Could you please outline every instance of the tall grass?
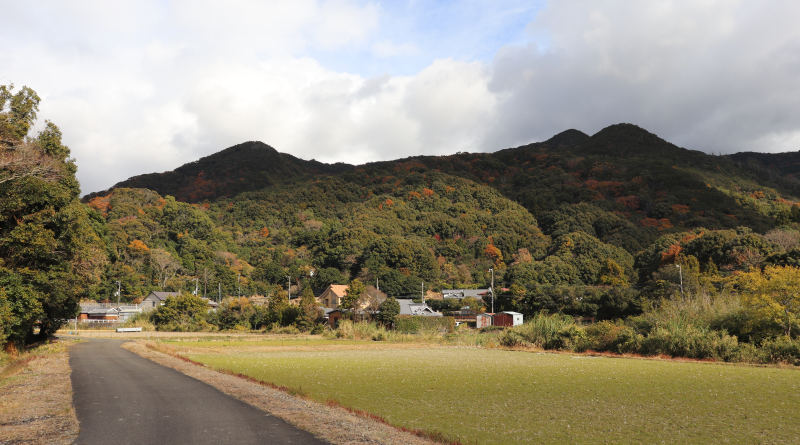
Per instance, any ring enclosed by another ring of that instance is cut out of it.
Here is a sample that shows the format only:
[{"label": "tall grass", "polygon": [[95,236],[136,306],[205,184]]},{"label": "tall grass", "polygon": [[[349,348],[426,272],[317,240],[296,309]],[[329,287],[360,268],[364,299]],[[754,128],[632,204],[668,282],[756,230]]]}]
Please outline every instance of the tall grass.
[{"label": "tall grass", "polygon": [[152,317],[153,311],[142,311],[129,318],[125,322],[120,323],[119,327],[124,328],[134,328],[141,327],[143,331],[155,331],[156,327],[152,321]]},{"label": "tall grass", "polygon": [[526,323],[506,330],[500,338],[501,345],[509,347],[519,346],[536,347],[546,349],[571,349],[583,336],[583,329],[576,325],[572,316],[560,314],[549,315],[545,313],[538,313]]},{"label": "tall grass", "polygon": [[638,331],[647,334],[659,328],[663,328],[674,332],[678,330],[686,329],[690,326],[700,329],[724,330],[733,335],[740,335],[742,327],[745,323],[746,316],[739,297],[728,292],[715,295],[703,293],[662,300],[641,315],[629,319],[629,324],[635,327]]}]

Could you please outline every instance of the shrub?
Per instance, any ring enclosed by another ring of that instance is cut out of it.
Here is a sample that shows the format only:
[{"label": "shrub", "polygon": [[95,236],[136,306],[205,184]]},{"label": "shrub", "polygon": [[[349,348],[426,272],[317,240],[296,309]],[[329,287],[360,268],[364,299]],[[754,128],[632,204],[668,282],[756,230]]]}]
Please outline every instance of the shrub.
[{"label": "shrub", "polygon": [[639,339],[635,331],[630,327],[618,322],[604,321],[588,326],[584,329],[585,335],[584,340],[576,345],[575,350],[580,352],[582,351],[591,350],[600,352],[607,351],[618,353],[631,352],[638,350],[639,346]]},{"label": "shrub", "polygon": [[395,325],[394,329],[400,332],[405,333],[440,332],[453,332],[455,328],[455,319],[452,317],[437,317],[411,316],[406,315],[395,317]]},{"label": "shrub", "polygon": [[761,347],[763,358],[770,363],[788,363],[796,366],[800,366],[800,341],[795,340],[785,337],[781,337],[777,339],[764,342]]},{"label": "shrub", "polygon": [[499,338],[500,344],[506,346],[533,346],[545,349],[562,349],[572,347],[582,336],[582,329],[575,324],[573,318],[567,315],[559,314],[550,315],[540,312],[523,324],[506,330]]},{"label": "shrub", "polygon": [[675,357],[683,357],[701,359],[707,358],[731,361],[737,356],[738,340],[734,337],[728,335],[724,332],[707,328],[699,328],[691,324],[683,324],[674,322],[658,327],[642,340],[640,352],[646,355],[654,355],[663,354]]}]

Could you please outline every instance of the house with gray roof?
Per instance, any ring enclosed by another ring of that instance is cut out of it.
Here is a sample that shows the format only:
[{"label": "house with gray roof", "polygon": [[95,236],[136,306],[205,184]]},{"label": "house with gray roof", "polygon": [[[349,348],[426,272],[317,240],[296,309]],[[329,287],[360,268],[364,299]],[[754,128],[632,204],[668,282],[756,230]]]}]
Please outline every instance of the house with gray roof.
[{"label": "house with gray roof", "polygon": [[155,308],[161,305],[167,298],[177,296],[181,293],[177,292],[159,292],[153,291],[142,300],[142,309],[148,309]]},{"label": "house with gray roof", "polygon": [[482,300],[484,296],[491,298],[491,289],[488,288],[484,289],[442,289],[443,298],[448,299],[448,298],[459,299],[470,297],[480,300]]},{"label": "house with gray roof", "polygon": [[435,311],[424,303],[415,303],[410,299],[397,299],[397,301],[400,305],[400,311],[399,315],[423,316],[440,317],[443,315]]}]

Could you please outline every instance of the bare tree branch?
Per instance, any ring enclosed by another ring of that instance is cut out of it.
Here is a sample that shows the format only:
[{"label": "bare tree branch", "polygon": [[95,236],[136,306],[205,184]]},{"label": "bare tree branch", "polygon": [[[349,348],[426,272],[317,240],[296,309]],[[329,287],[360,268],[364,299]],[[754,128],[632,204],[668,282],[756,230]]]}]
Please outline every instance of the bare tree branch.
[{"label": "bare tree branch", "polygon": [[62,163],[42,151],[36,144],[28,142],[19,142],[15,144],[7,144],[8,140],[0,144],[0,184],[28,177],[36,177],[47,182],[55,182],[62,178],[63,172]]}]

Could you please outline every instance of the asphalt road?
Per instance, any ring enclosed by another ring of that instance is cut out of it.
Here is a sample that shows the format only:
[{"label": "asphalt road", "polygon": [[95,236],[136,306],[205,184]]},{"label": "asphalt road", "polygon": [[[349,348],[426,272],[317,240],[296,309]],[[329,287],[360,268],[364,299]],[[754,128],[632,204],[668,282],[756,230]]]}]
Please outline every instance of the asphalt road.
[{"label": "asphalt road", "polygon": [[72,346],[70,353],[71,375],[76,413],[80,424],[80,435],[74,443],[83,445],[104,444],[275,444],[312,445],[328,443],[306,432],[230,396],[207,384],[146,359],[120,347],[124,340],[92,340]]}]

